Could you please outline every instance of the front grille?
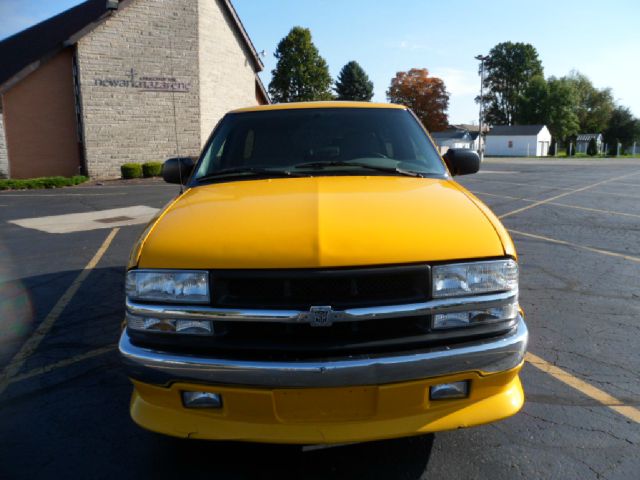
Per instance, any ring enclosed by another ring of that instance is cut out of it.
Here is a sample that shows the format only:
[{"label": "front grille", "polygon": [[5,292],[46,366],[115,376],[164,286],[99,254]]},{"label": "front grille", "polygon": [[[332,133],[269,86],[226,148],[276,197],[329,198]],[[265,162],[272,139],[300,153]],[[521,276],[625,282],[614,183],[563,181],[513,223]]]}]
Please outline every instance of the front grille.
[{"label": "front grille", "polygon": [[425,301],[429,298],[430,279],[428,266],[424,265],[410,266],[382,267],[354,269],[303,269],[281,270],[219,270],[211,272],[212,298],[212,305],[227,308],[307,309],[312,306],[330,306],[336,309],[402,304]]},{"label": "front grille", "polygon": [[430,330],[431,316],[399,317],[390,319],[337,323],[328,328],[313,327],[306,324],[287,324],[272,322],[214,322],[215,336],[186,336],[128,330],[134,344],[169,351],[222,358],[244,360],[287,361],[350,358],[355,355],[396,354],[437,346],[449,346],[476,338],[491,337],[501,334],[513,327],[515,321],[508,321],[495,324],[464,328],[444,333],[436,333]]}]

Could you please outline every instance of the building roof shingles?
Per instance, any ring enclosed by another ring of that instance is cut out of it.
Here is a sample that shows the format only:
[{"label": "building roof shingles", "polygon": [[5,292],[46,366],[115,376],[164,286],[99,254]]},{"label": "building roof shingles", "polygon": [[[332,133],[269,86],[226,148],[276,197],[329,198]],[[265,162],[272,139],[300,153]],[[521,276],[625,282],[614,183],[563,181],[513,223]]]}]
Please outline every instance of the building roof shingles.
[{"label": "building roof shingles", "polygon": [[577,141],[583,141],[587,142],[591,140],[592,139],[598,140],[598,138],[602,135],[598,133],[590,133],[588,134],[581,134],[577,135]]},{"label": "building roof shingles", "polygon": [[513,125],[511,126],[495,126],[488,132],[487,136],[508,136],[531,135],[537,135],[544,127],[544,125]]}]

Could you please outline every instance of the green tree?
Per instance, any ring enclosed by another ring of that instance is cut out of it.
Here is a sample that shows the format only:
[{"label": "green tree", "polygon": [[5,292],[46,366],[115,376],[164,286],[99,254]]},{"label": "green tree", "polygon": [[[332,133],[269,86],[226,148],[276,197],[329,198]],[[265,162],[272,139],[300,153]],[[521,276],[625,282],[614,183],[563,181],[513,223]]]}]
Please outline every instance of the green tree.
[{"label": "green tree", "polygon": [[612,147],[615,153],[618,141],[626,148],[630,147],[634,142],[640,140],[640,120],[634,117],[629,108],[621,106],[617,106],[613,111],[610,118],[608,127],[604,130],[604,138],[605,142]]},{"label": "green tree", "polygon": [[408,106],[421,121],[428,131],[442,131],[448,126],[448,118],[447,113],[449,98],[444,82],[439,78],[430,76],[427,69],[412,69],[407,72],[398,72],[392,80],[387,94],[389,101]]},{"label": "green tree", "polygon": [[278,59],[276,67],[272,72],[272,79],[269,85],[269,94],[275,102],[285,102],[327,100],[332,98],[330,88],[332,82],[326,62],[319,54],[318,50],[312,42],[310,29],[295,26],[279,43],[274,56]]},{"label": "green tree", "polygon": [[587,148],[587,152],[586,153],[590,156],[595,156],[598,152],[597,143],[595,138],[591,138],[589,141]]},{"label": "green tree", "polygon": [[607,88],[603,89],[599,89],[595,88],[589,78],[582,74],[576,71],[572,71],[565,79],[572,84],[577,96],[576,114],[579,122],[579,129],[581,133],[601,133],[606,129],[615,106],[611,89]]},{"label": "green tree", "polygon": [[366,73],[356,61],[350,61],[342,68],[337,78],[335,90],[338,100],[370,101],[373,96],[373,84]]},{"label": "green tree", "polygon": [[521,96],[518,100],[518,108],[519,114],[518,123],[523,124],[544,124],[548,123],[550,106],[549,102],[550,98],[549,84],[542,75],[537,75],[533,77]]},{"label": "green tree", "polygon": [[568,137],[578,133],[579,127],[578,121],[575,111],[577,107],[577,97],[572,85],[564,79],[558,79],[551,76],[547,81],[541,76],[534,76],[519,100],[519,115],[518,124],[543,124],[547,125],[553,137],[564,142]]},{"label": "green tree", "polygon": [[545,122],[553,135],[562,142],[565,142],[567,138],[576,135],[579,131],[579,121],[576,113],[577,95],[571,84],[564,79],[558,79],[554,77],[550,77],[548,81],[549,94],[548,101],[548,116]]},{"label": "green tree", "polygon": [[504,42],[493,47],[489,53],[489,59],[485,61],[485,72],[484,86],[488,92],[479,100],[483,103],[485,114],[485,122],[496,125],[509,125],[520,123],[519,110],[521,103],[521,98],[535,76],[543,76],[543,68],[536,49],[531,44]]}]

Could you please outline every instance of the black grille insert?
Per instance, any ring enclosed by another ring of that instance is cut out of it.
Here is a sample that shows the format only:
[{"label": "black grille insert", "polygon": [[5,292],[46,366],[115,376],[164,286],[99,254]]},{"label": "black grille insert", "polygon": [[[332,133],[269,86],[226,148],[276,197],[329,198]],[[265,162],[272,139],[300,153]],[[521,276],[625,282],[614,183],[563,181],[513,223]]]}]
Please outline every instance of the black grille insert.
[{"label": "black grille insert", "polygon": [[428,299],[430,286],[429,268],[426,264],[414,266],[403,266],[348,269],[234,270],[216,270],[211,273],[212,297],[212,305],[227,308],[307,309],[312,306],[330,306],[336,309],[400,304],[424,301]]}]

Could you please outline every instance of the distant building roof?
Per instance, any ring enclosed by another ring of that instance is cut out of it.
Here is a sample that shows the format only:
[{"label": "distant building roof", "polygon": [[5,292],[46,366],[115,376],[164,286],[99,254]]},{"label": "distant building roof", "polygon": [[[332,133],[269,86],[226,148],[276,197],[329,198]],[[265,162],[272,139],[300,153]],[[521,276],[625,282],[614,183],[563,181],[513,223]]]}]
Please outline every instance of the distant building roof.
[{"label": "distant building roof", "polygon": [[466,140],[470,139],[470,135],[466,130],[454,129],[446,129],[448,130],[437,132],[432,132],[431,135],[434,140],[437,139],[445,140],[446,139],[466,139]]},{"label": "distant building roof", "polygon": [[[465,129],[471,133],[476,132],[476,134],[479,130],[479,129],[478,125],[472,124],[457,124],[451,126],[457,128],[461,129]],[[483,132],[487,132],[489,129],[488,125],[483,123]]]},{"label": "distant building roof", "polygon": [[546,125],[514,125],[510,126],[493,126],[487,135],[490,136],[509,136],[532,135],[537,135]]},{"label": "distant building roof", "polygon": [[602,135],[599,133],[591,133],[587,134],[579,134],[577,137],[577,141],[585,141],[587,142],[593,139],[597,141]]},{"label": "distant building roof", "polygon": [[[47,59],[63,48],[72,45],[101,22],[120,8],[124,7],[133,0],[89,0],[1,41],[0,46],[0,86],[25,70],[24,74],[28,74],[40,65],[37,62]],[[256,50],[251,41],[230,0],[223,0],[221,3],[244,42],[254,62],[255,70],[260,71],[264,68]]]}]

